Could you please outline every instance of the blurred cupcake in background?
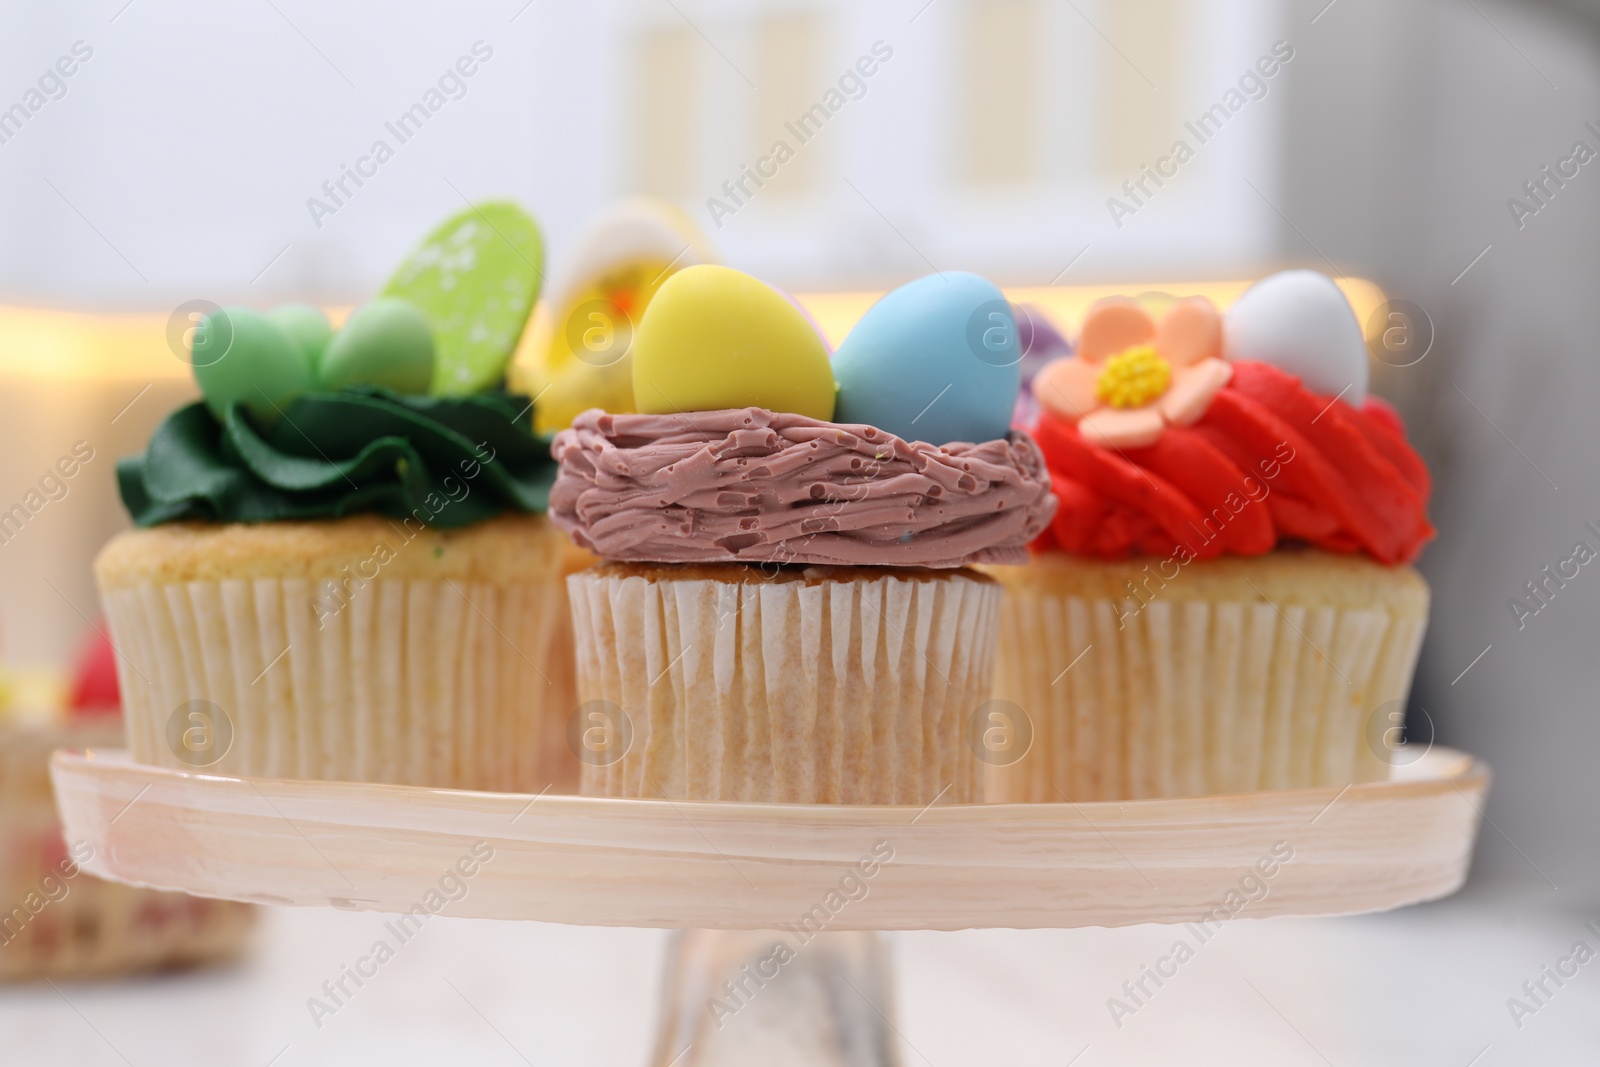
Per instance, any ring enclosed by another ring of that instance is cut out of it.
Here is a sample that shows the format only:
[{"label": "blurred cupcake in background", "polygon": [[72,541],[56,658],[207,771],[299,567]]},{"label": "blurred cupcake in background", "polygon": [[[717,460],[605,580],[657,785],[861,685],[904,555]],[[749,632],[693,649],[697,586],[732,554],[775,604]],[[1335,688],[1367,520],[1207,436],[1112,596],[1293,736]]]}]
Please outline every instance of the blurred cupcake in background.
[{"label": "blurred cupcake in background", "polygon": [[622,200],[590,222],[559,269],[546,299],[538,308],[525,343],[512,367],[513,386],[539,399],[535,430],[544,435],[566,428],[582,412],[593,407],[619,414],[636,411],[633,389],[632,350],[637,329],[654,294],[673,273],[695,265],[718,262],[714,248],[688,215],[672,204],[646,196]]},{"label": "blurred cupcake in background", "polygon": [[782,293],[734,269],[705,265],[679,271],[662,285],[640,323],[631,366],[637,413],[585,412],[554,441],[561,472],[551,495],[551,518],[606,562],[570,578],[578,656],[584,793],[609,796],[807,803],[927,804],[981,799],[981,767],[967,740],[973,716],[988,699],[1001,588],[970,564],[1021,561],[1053,510],[1043,460],[1031,438],[1008,425],[1019,381],[1016,327],[1000,291],[976,275],[949,272],[902,286],[870,309],[830,359],[813,325]]},{"label": "blurred cupcake in background", "polygon": [[413,251],[376,299],[354,312],[336,332],[315,308],[215,309],[196,333],[191,357],[204,400],[175,412],[155,433],[146,452],[118,464],[121,495],[138,528],[109,542],[94,568],[119,658],[133,758],[179,770],[531,792],[574,784],[577,765],[563,739],[574,699],[565,573],[586,561],[543,516],[554,471],[547,442],[534,435],[534,401],[504,389],[505,373],[541,287],[542,241],[536,222],[513,203],[490,201],[449,218]]},{"label": "blurred cupcake in background", "polygon": [[121,747],[123,739],[114,656],[110,643],[96,631],[88,643],[69,681],[41,671],[23,674],[0,667],[0,980],[90,977],[227,961],[244,953],[257,915],[252,906],[102,882],[80,869],[93,856],[89,845],[63,841],[49,776],[49,754],[57,748]]},{"label": "blurred cupcake in background", "polygon": [[1033,741],[1025,756],[992,772],[991,799],[1007,801],[1109,800],[1342,784],[1385,778],[1389,769],[1383,733],[1408,692],[1426,621],[1429,591],[1411,564],[1433,533],[1425,512],[1431,482],[1392,408],[1367,393],[1366,346],[1350,307],[1335,283],[1315,272],[1294,270],[1258,282],[1222,317],[1206,299],[1104,300],[1087,315],[1073,356],[1050,362],[1032,381],[1039,412],[1035,429],[1060,506],[1027,567],[992,569],[1007,585],[995,692],[1031,723]]}]

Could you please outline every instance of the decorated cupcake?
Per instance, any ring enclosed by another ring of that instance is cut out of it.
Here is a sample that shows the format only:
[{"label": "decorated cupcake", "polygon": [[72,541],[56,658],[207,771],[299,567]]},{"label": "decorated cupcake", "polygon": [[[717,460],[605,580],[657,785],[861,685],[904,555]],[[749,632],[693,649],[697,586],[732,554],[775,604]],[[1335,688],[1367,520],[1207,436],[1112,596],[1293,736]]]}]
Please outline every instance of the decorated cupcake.
[{"label": "decorated cupcake", "polygon": [[502,390],[504,372],[540,287],[541,240],[535,222],[514,205],[491,202],[451,218],[415,250],[381,295],[334,332],[317,310],[293,305],[262,314],[238,307],[214,310],[195,333],[191,357],[204,399],[173,414],[157,431],[145,453],[118,466],[122,497],[139,529],[113,539],[96,562],[96,575],[120,660],[131,748],[136,759],[180,769],[205,767],[222,773],[389,782],[478,789],[537,791],[568,776],[564,726],[573,705],[572,657],[563,578],[586,562],[542,516],[555,467],[532,429],[532,400]]},{"label": "decorated cupcake", "polygon": [[1087,316],[1074,354],[1045,366],[1032,383],[1041,412],[1035,429],[1060,506],[1027,567],[995,569],[1008,585],[995,695],[1031,726],[1031,746],[993,773],[991,799],[1034,801],[1121,799],[1341,784],[1386,778],[1391,714],[1407,696],[1426,620],[1429,591],[1411,564],[1433,532],[1425,514],[1430,482],[1393,409],[1367,392],[1366,350],[1359,326],[1338,287],[1319,273],[1296,271],[1268,277],[1245,294],[1223,318],[1207,300],[1101,302]]},{"label": "decorated cupcake", "polygon": [[63,840],[49,775],[50,752],[65,747],[121,746],[122,736],[112,646],[97,635],[84,652],[63,704],[60,681],[54,676],[13,677],[0,668],[0,901],[7,910],[0,912],[0,979],[79,978],[229,960],[246,950],[256,911],[248,904],[196,898],[100,881],[80,868],[93,854],[88,844]]},{"label": "decorated cupcake", "polygon": [[783,802],[925,804],[979,799],[979,765],[966,741],[972,717],[988,699],[1001,587],[970,564],[1020,562],[1054,509],[1042,457],[1030,437],[1008,426],[1019,379],[1016,324],[999,290],[975,275],[952,273],[924,278],[886,296],[860,321],[833,359],[805,314],[781,293],[729,268],[698,265],[667,279],[642,317],[633,349],[634,413],[585,412],[554,441],[561,472],[551,493],[551,518],[606,562],[569,578],[578,655],[582,791],[596,795]]}]

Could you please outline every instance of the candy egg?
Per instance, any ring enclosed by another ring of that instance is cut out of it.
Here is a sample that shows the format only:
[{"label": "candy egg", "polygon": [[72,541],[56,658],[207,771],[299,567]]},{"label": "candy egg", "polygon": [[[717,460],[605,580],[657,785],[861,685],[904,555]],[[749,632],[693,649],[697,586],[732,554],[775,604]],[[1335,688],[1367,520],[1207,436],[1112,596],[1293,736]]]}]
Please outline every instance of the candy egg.
[{"label": "candy egg", "polygon": [[1368,355],[1361,327],[1344,295],[1329,277],[1311,270],[1291,270],[1268,276],[1249,288],[1225,314],[1223,328],[1223,353],[1225,360],[1268,363],[1298,377],[1309,391],[1329,396],[1342,395],[1343,400],[1358,406],[1366,396],[1368,380]]},{"label": "candy egg", "polygon": [[381,295],[406,299],[422,311],[432,328],[436,348],[435,377],[429,391],[438,395],[466,395],[500,384],[538,296],[542,280],[543,242],[537,223],[514,202],[500,201],[473,205],[447,220],[415,248],[384,287]]},{"label": "candy egg", "polygon": [[1070,354],[1071,350],[1066,340],[1038,307],[1027,304],[1014,305],[1014,314],[1018,330],[1020,387],[1012,414],[1012,424],[1031,425],[1037,418],[1038,406],[1030,386],[1038,372],[1052,361]]},{"label": "candy egg", "polygon": [[947,272],[923,277],[889,293],[870,308],[841,343],[832,360],[839,387],[836,421],[874,425],[906,439],[940,445],[956,442],[979,442],[1006,437],[1021,381],[1019,337],[1011,306],[995,285],[970,272]]},{"label": "candy egg", "polygon": [[633,392],[639,412],[668,413],[753,406],[829,420],[834,414],[835,384],[823,342],[801,312],[779,292],[747,274],[723,266],[701,265],[681,270],[663,283],[641,317],[633,347]]},{"label": "candy egg", "polygon": [[333,334],[332,328],[322,310],[307,304],[288,304],[276,307],[266,313],[265,317],[280,327],[305,350],[313,366],[318,363]]},{"label": "candy egg", "polygon": [[811,312],[790,293],[784,290],[776,290],[798,310],[815,333],[822,342],[826,353],[831,361],[833,350],[822,328]]},{"label": "candy egg", "polygon": [[317,372],[322,389],[335,390],[355,385],[379,385],[401,393],[427,394],[435,372],[435,346],[430,324],[422,312],[405,300],[389,297],[377,299],[358,309],[328,344]]},{"label": "candy egg", "polygon": [[265,424],[274,423],[293,398],[313,389],[313,366],[304,349],[282,328],[261,314],[242,307],[224,307],[206,317],[195,332],[191,352],[194,374],[208,408],[221,420],[235,403],[242,404],[251,415]]}]

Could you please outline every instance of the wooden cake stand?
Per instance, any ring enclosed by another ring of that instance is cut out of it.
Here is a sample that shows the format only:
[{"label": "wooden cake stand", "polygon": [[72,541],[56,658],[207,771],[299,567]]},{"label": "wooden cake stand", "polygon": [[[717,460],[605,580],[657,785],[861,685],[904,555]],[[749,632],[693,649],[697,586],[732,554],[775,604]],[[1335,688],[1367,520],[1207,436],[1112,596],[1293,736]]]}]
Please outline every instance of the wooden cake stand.
[{"label": "wooden cake stand", "polygon": [[1488,768],[1468,755],[1436,747],[1380,783],[1194,798],[1072,804],[887,806],[777,805],[480,793],[391,785],[214,776],[135,764],[119,751],[57,752],[51,769],[67,839],[92,844],[91,874],[125,883],[243,901],[363,910],[686,930],[673,945],[654,1062],[662,1067],[733,1063],[898,1065],[889,966],[877,930],[1118,926],[1140,923],[1222,923],[1235,916],[1323,916],[1375,911],[1446,896],[1465,880],[1489,779]]}]

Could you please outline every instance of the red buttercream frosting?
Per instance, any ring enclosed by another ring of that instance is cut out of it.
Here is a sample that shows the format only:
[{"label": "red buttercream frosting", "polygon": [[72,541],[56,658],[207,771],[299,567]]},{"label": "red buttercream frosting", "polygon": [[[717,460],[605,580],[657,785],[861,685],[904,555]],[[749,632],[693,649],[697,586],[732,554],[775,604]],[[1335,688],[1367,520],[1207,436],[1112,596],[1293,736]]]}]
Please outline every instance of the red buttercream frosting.
[{"label": "red buttercream frosting", "polygon": [[1047,461],[1059,506],[1052,522],[1032,546],[1109,559],[1145,554],[1207,559],[1225,554],[1258,556],[1286,543],[1303,543],[1336,553],[1365,553],[1384,564],[1410,563],[1435,533],[1425,513],[1431,485],[1425,466],[1406,441],[1400,418],[1389,405],[1370,396],[1360,408],[1308,392],[1296,377],[1265,363],[1237,362],[1227,385],[1218,391],[1203,416],[1191,426],[1168,426],[1154,445],[1120,450],[1086,442],[1075,425],[1045,410],[1033,434]]}]

